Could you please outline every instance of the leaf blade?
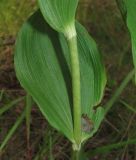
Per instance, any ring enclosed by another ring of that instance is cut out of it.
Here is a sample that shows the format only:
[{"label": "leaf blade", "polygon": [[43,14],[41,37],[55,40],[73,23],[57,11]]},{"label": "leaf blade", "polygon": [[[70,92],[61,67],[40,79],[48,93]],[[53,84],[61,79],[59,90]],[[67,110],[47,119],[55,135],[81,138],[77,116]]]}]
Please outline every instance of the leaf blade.
[{"label": "leaf blade", "polygon": [[51,27],[60,32],[65,32],[66,29],[67,31],[67,27],[72,26],[75,21],[75,14],[78,2],[78,0],[58,0],[39,0],[39,5],[42,13],[45,19]]},{"label": "leaf blade", "polygon": [[[63,79],[60,68],[54,49],[52,42],[49,37],[53,34],[57,37],[57,33],[53,31],[49,32],[50,28],[43,20],[38,18],[43,17],[38,13],[33,16],[24,26],[18,37],[18,40],[16,46],[15,65],[17,76],[20,81],[22,85],[33,97],[35,101],[36,101],[42,112],[51,124],[51,125],[62,132],[72,141],[73,139],[72,130],[73,132],[72,120],[67,93],[64,80]],[[35,23],[35,19],[39,19],[39,23]]]},{"label": "leaf blade", "polygon": [[136,18],[135,14],[136,6],[136,1],[134,0],[117,0],[117,3],[121,12],[123,16],[123,19],[126,21],[128,29],[130,33],[132,46],[132,50],[133,62],[135,70],[135,82],[136,80]]},{"label": "leaf blade", "polygon": [[[45,21],[42,16],[40,12],[36,12],[24,26],[18,37],[16,48],[15,61],[15,65],[17,76],[20,81],[22,85],[27,91],[34,99],[37,103],[40,109],[51,125],[62,133],[73,142],[74,141],[73,136],[72,105],[72,92],[71,73],[69,49],[65,38],[63,34],[60,34],[53,30]],[[85,29],[77,22],[76,26],[78,38],[78,46],[80,63],[81,75],[81,87],[82,113],[86,113],[90,117],[91,112],[93,112],[93,107],[101,101],[106,81],[105,71],[96,45],[93,39],[89,35]]]}]

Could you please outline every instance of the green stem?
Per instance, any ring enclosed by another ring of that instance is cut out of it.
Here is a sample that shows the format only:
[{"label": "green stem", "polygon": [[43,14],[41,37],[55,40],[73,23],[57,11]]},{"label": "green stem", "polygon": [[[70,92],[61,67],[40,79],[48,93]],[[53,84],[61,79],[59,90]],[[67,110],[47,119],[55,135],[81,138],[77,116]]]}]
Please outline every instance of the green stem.
[{"label": "green stem", "polygon": [[73,151],[72,156],[72,160],[79,160],[80,155],[80,151],[74,151],[73,149],[72,153]]},{"label": "green stem", "polygon": [[49,146],[50,150],[49,148],[50,157],[49,158],[50,160],[54,160],[53,153],[53,142],[51,132],[48,134],[50,134],[49,141]]},{"label": "green stem", "polygon": [[32,103],[32,98],[27,92],[26,101],[26,123],[27,137],[27,146],[29,149],[29,145],[30,133],[30,125],[31,121],[30,123],[31,119],[31,115]]},{"label": "green stem", "polygon": [[80,84],[80,72],[79,61],[77,45],[77,38],[76,33],[75,26],[71,28],[71,32],[75,34],[72,34],[72,36],[66,36],[67,38],[70,51],[71,66],[72,82],[73,101],[73,109],[74,125],[74,136],[76,143],[77,147],[77,151],[79,147],[80,149],[81,137],[81,101]]}]

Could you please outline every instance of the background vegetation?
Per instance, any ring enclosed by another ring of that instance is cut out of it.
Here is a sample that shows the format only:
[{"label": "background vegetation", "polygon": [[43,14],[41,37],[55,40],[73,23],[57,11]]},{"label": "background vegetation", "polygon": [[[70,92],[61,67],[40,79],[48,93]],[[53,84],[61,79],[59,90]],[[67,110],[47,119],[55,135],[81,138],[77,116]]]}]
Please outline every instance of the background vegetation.
[{"label": "background vegetation", "polygon": [[[86,27],[90,33],[94,38],[99,46],[103,57],[107,72],[108,82],[102,104],[103,106],[113,95],[113,94],[120,85],[122,81],[133,67],[132,62],[130,37],[124,22],[118,9],[115,0],[95,0],[97,1],[89,0],[80,0],[77,17]],[[38,8],[35,0],[1,0],[0,3],[0,144],[4,144],[2,143],[10,129],[20,116],[25,105],[25,101],[18,99],[26,94],[17,81],[14,70],[13,61],[14,47],[16,36],[21,26],[26,19]],[[95,160],[132,160],[136,159],[136,144],[130,145],[121,142],[128,141],[134,143],[134,139],[136,138],[136,127],[135,123],[136,119],[136,91],[133,79],[124,89],[120,97],[112,107],[101,126],[98,133],[86,144],[86,150],[89,158]],[[31,122],[30,140],[28,140],[27,130],[26,128],[25,121],[21,121],[19,126],[6,145],[0,155],[0,160],[32,160],[30,159],[39,160],[51,159],[60,160],[68,160],[71,152],[70,145],[65,138],[50,127],[41,114],[35,104],[33,104]],[[109,145],[114,143],[114,147],[109,146],[101,149],[100,147]],[[20,101],[19,103],[13,106],[16,100]],[[9,110],[5,109],[2,115],[2,109],[7,107]],[[122,143],[121,147],[118,146]]]}]

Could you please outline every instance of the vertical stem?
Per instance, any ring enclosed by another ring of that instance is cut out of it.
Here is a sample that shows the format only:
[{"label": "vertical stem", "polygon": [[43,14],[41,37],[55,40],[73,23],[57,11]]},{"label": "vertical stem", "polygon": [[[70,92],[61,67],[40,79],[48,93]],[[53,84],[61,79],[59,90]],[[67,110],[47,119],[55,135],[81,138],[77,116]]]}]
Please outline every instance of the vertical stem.
[{"label": "vertical stem", "polygon": [[32,100],[31,96],[27,93],[26,98],[26,121],[27,135],[27,142],[29,142],[30,136],[30,127],[31,115],[32,101]]},{"label": "vertical stem", "polygon": [[70,53],[71,65],[72,82],[73,101],[73,109],[74,125],[74,137],[76,142],[77,148],[81,148],[78,146],[80,146],[81,140],[81,101],[80,84],[80,73],[79,60],[78,53],[77,42],[77,38],[76,33],[75,26],[71,28],[71,32],[73,33],[72,36],[67,37]]},{"label": "vertical stem", "polygon": [[72,160],[79,160],[80,152],[81,151],[72,151]]},{"label": "vertical stem", "polygon": [[53,142],[51,132],[48,133],[50,134],[49,141],[49,149],[50,147],[49,151],[50,155],[49,159],[52,160],[54,160],[52,149],[53,147]]}]

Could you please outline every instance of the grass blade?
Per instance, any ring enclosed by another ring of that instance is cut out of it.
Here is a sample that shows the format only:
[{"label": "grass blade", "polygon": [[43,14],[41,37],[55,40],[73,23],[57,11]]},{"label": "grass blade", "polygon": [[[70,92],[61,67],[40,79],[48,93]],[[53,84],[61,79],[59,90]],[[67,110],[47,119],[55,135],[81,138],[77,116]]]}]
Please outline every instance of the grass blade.
[{"label": "grass blade", "polygon": [[130,71],[126,77],[122,82],[121,84],[115,92],[112,97],[106,104],[105,106],[106,110],[105,114],[107,114],[107,113],[111,108],[113,105],[117,100],[121,94],[122,92],[128,84],[132,79],[134,76],[135,71],[133,70],[131,71]]},{"label": "grass blade", "polygon": [[24,99],[24,97],[20,97],[20,98],[14,100],[7,104],[1,108],[0,109],[0,116],[10,109],[18,103]]},{"label": "grass blade", "polygon": [[18,118],[15,123],[9,131],[2,143],[0,145],[0,154],[2,154],[2,151],[7,144],[8,142],[11,138],[17,129],[24,119],[25,118],[25,114],[26,110],[24,110]]},{"label": "grass blade", "polygon": [[91,157],[95,155],[107,153],[115,149],[118,149],[126,145],[136,144],[136,139],[129,139],[131,140],[124,141],[109,145],[97,148],[97,149],[87,152],[86,155],[87,157]]},{"label": "grass blade", "polygon": [[133,109],[135,108],[131,106],[124,101],[122,99],[120,102],[129,110],[136,114],[136,109]]}]

